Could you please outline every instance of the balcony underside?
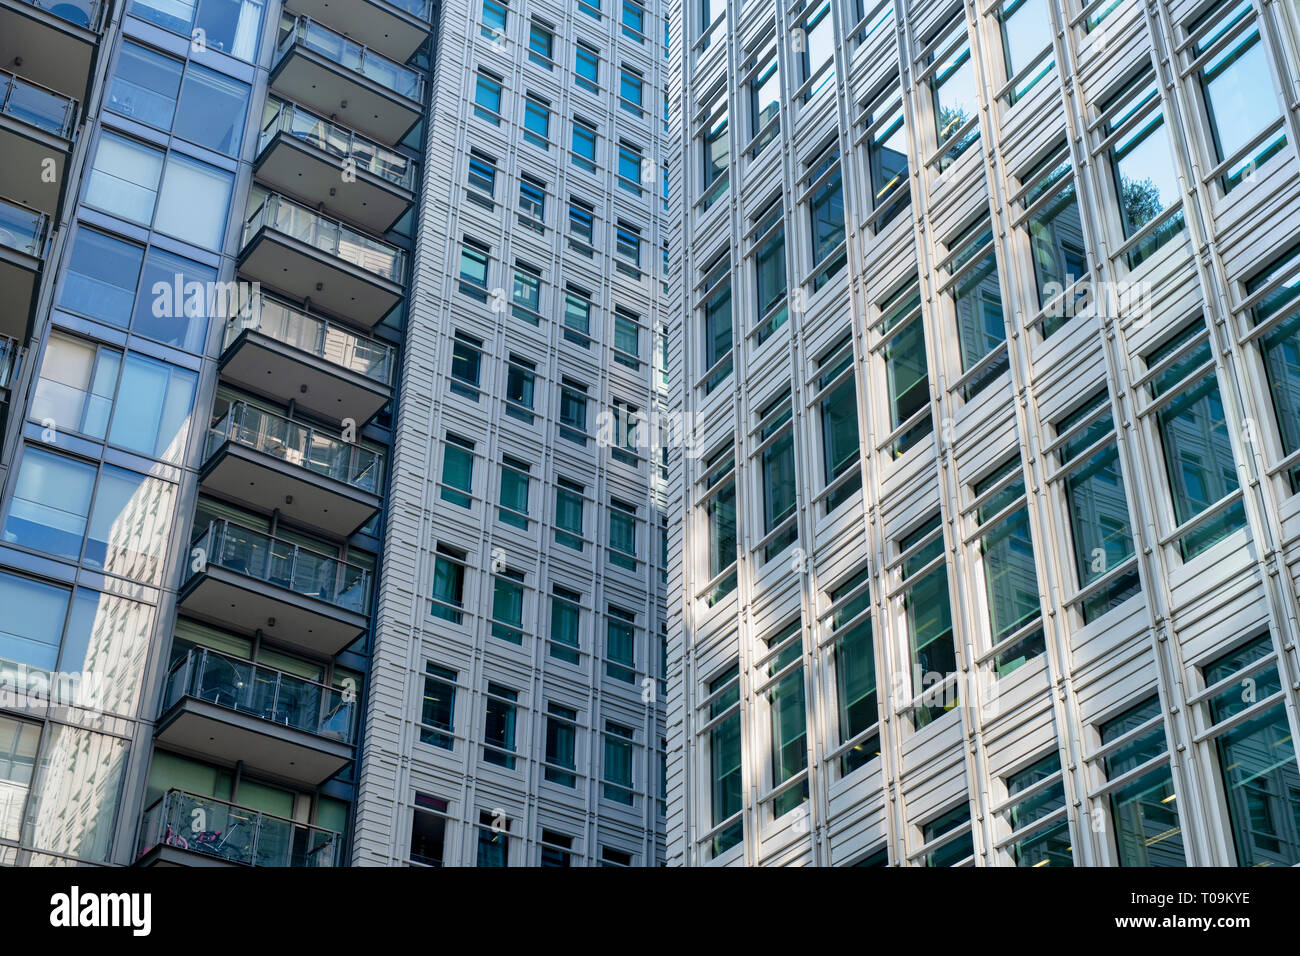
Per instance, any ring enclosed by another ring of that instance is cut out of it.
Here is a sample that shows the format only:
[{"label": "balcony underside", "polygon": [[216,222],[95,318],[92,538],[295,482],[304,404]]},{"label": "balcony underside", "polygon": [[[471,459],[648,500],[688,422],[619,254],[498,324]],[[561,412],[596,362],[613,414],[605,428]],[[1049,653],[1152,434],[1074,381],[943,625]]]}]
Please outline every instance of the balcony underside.
[{"label": "balcony underside", "polygon": [[0,334],[25,341],[30,317],[38,287],[40,260],[8,248],[0,240]]},{"label": "balcony underside", "polygon": [[210,563],[203,573],[195,575],[182,590],[178,604],[189,614],[248,634],[260,629],[275,641],[298,651],[318,657],[334,657],[363,634],[367,626],[367,618],[359,613],[342,609],[320,599],[297,593]]},{"label": "balcony underside", "polygon": [[358,131],[384,145],[390,146],[399,142],[421,116],[421,105],[360,74],[343,67],[301,44],[295,44],[283,57],[271,75],[271,87],[277,94],[337,123]]},{"label": "balcony underside", "polygon": [[395,6],[385,3],[373,3],[362,0],[293,0],[285,6],[292,12],[302,14],[398,62],[404,63],[416,50],[428,35],[431,28],[429,23]]},{"label": "balcony underside", "polygon": [[190,698],[184,698],[162,718],[156,733],[157,740],[168,745],[203,755],[229,765],[242,761],[248,768],[308,787],[318,786],[339,771],[352,759],[351,746],[223,707],[216,703]]},{"label": "balcony underside", "polygon": [[302,301],[310,301],[313,306],[373,329],[401,299],[401,286],[289,236],[263,227],[252,238],[241,253],[238,269],[247,277]]},{"label": "balcony underside", "polygon": [[278,509],[283,516],[296,523],[320,529],[340,539],[349,536],[377,512],[381,504],[380,496],[358,490],[343,482],[308,470],[301,466],[228,440],[209,459],[200,475],[200,482],[205,488],[258,510]]},{"label": "balcony underside", "polygon": [[7,197],[43,212],[52,217],[56,214],[66,168],[68,142],[57,136],[29,126],[6,115],[0,115],[0,182]]},{"label": "balcony underside", "polygon": [[[37,83],[85,103],[91,76],[97,39],[93,32],[18,0],[0,0],[0,64]],[[22,67],[13,67],[16,58],[21,58]]]},{"label": "balcony underside", "polygon": [[354,181],[344,181],[342,161],[289,134],[281,132],[275,135],[258,157],[255,173],[259,181],[314,206],[323,203],[327,214],[349,221],[376,235],[382,235],[408,210],[414,198],[411,192],[364,169],[356,169]]},{"label": "balcony underside", "polygon": [[157,844],[136,861],[134,865],[140,867],[219,867],[228,868],[238,866],[239,864],[208,853],[190,850],[166,844]]},{"label": "balcony underside", "polygon": [[350,417],[360,426],[371,419],[390,400],[391,391],[366,377],[287,345],[251,329],[242,332],[224,353],[220,372],[224,379],[287,405],[290,400],[295,401],[298,408],[336,423]]}]

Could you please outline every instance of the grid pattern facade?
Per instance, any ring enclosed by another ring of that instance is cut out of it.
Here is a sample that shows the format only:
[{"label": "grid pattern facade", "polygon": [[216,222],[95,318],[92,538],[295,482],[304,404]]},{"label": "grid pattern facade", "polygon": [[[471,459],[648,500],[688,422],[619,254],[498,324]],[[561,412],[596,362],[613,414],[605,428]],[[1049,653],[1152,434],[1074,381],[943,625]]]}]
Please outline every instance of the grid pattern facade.
[{"label": "grid pattern facade", "polygon": [[696,424],[693,446],[673,456],[669,679],[668,864],[969,865],[1290,865],[1300,859],[1295,751],[1300,500],[1295,493],[1295,249],[1300,233],[1297,163],[1297,8],[1293,3],[829,2],[685,4],[673,91],[685,149],[673,213],[682,371],[674,408]]}]

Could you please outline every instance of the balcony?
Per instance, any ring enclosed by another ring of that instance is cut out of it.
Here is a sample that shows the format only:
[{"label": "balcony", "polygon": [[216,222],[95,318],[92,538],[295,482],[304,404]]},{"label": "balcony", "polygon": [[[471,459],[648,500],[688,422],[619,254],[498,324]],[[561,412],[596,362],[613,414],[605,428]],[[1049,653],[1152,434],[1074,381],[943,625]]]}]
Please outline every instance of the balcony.
[{"label": "balcony", "polygon": [[[76,100],[0,69],[0,182],[4,182],[6,191],[12,198],[49,216],[55,215],[64,179],[67,157],[77,115]],[[47,159],[53,162],[53,176],[45,175]]]},{"label": "balcony", "polygon": [[20,339],[25,337],[37,290],[37,279],[47,248],[50,220],[46,213],[0,197],[0,335]]},{"label": "balcony", "polygon": [[388,145],[399,142],[421,116],[424,91],[424,74],[379,54],[307,18],[286,16],[282,19],[271,78],[271,89],[279,95]]},{"label": "balcony", "polygon": [[[171,788],[146,809],[143,813],[137,866],[197,866],[336,867],[343,864],[343,842],[340,834],[227,802]],[[194,831],[196,819],[203,829]]]},{"label": "balcony", "polygon": [[294,400],[297,408],[339,423],[350,416],[359,426],[370,419],[390,400],[395,358],[393,348],[382,341],[366,338],[317,316],[310,315],[264,295],[247,304],[240,314],[230,318],[226,325],[221,371],[222,378],[287,404]]},{"label": "balcony", "polygon": [[287,4],[294,12],[320,22],[393,60],[404,62],[417,50],[430,33],[431,0],[292,0]]},{"label": "balcony", "polygon": [[24,77],[76,100],[85,100],[92,74],[95,50],[105,11],[112,5],[106,0],[0,0],[0,63],[9,68],[20,58]]},{"label": "balcony", "polygon": [[234,403],[208,431],[205,464],[199,476],[204,487],[263,511],[278,509],[284,517],[343,539],[375,515],[381,504],[384,459],[382,453],[244,403]]},{"label": "balcony", "polygon": [[212,522],[191,545],[190,576],[180,591],[179,605],[188,613],[250,634],[259,629],[277,642],[317,657],[334,657],[364,633],[368,625],[371,580],[370,571],[224,520]]},{"label": "balcony", "polygon": [[352,759],[357,707],[354,694],[204,648],[192,650],[169,671],[156,737],[165,744],[203,754],[229,765],[242,761],[248,768],[315,788],[338,772]]},{"label": "balcony", "polygon": [[[414,201],[414,164],[407,158],[290,103],[267,100],[277,110],[262,126],[255,172],[259,181],[270,187],[325,206],[347,220],[377,234],[386,232]],[[345,181],[343,172],[347,171],[351,177]]]},{"label": "balcony", "polygon": [[275,193],[266,196],[245,221],[239,265],[242,274],[294,297],[372,329],[402,298],[405,258],[403,250],[362,233]]}]

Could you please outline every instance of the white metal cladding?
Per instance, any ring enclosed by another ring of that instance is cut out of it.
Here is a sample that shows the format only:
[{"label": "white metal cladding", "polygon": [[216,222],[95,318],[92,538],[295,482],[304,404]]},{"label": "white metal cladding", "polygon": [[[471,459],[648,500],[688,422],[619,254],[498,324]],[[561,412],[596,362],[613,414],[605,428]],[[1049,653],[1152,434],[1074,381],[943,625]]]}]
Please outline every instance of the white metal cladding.
[{"label": "white metal cladding", "polygon": [[[1122,0],[1091,33],[1082,21],[1112,4],[1049,0],[1051,70],[1012,104],[996,3],[831,0],[834,79],[806,101],[795,59],[808,35],[795,29],[822,4],[710,3],[715,26],[725,7],[726,27],[709,32],[696,2],[672,14],[686,41],[673,51],[673,129],[682,136],[684,164],[672,198],[674,285],[676,401],[698,422],[697,445],[707,451],[730,444],[735,448],[739,553],[737,590],[712,608],[697,596],[708,578],[702,459],[673,457],[668,735],[668,862],[673,866],[711,863],[707,684],[732,660],[740,665],[744,839],[717,863],[845,865],[886,847],[891,865],[921,862],[924,824],[968,801],[976,865],[1005,865],[1007,776],[1054,752],[1060,754],[1074,865],[1115,865],[1097,762],[1098,724],[1159,692],[1187,863],[1236,864],[1220,769],[1205,713],[1200,666],[1260,633],[1272,636],[1287,719],[1297,727],[1300,503],[1277,467],[1284,457],[1243,282],[1300,240],[1300,179],[1297,175],[1300,8],[1294,1],[1251,4],[1271,73],[1285,147],[1225,194],[1190,49],[1188,27],[1210,3]],[[1046,642],[1044,652],[989,686],[998,693],[996,713],[965,707],[917,731],[887,690],[890,677],[908,672],[906,631],[900,616],[897,540],[930,514],[940,514],[958,664],[964,675],[985,673],[991,645],[972,485],[1019,454]],[[1182,559],[1143,357],[1195,317],[1203,315],[1233,454],[1245,526],[1189,560]],[[1085,625],[1078,610],[1070,524],[1057,472],[1055,423],[1104,385],[1114,423],[1142,593]],[[1150,68],[1168,133],[1184,229],[1133,269],[1115,198],[1102,107],[1130,78]],[[1106,294],[1044,339],[1029,240],[1017,212],[1025,175],[1058,142],[1077,190],[1089,277]],[[829,591],[868,566],[881,703],[881,758],[840,777],[833,656],[825,618]],[[1008,372],[967,402],[951,300],[944,292],[949,243],[988,210],[1005,317]],[[762,639],[797,613],[803,622],[809,800],[776,820],[760,800],[771,790],[768,715],[760,694]],[[879,303],[918,271],[934,431],[900,457],[892,457]],[[826,515],[823,509],[817,363],[850,330],[859,419],[861,491]],[[793,388],[799,520],[795,550],[763,562],[758,412],[785,387]],[[955,15],[968,32],[976,88],[978,143],[941,171],[925,60],[934,31]],[[861,113],[889,91],[894,72],[906,118],[909,209],[875,233]],[[830,141],[838,145],[843,171],[848,268],[814,292],[805,163]],[[785,327],[760,345],[755,337],[750,222],[778,188],[783,196],[791,313]],[[720,249],[730,249],[735,317],[733,376],[707,397],[700,387],[698,282]],[[753,158],[747,62],[774,45],[782,76],[779,136]],[[730,189],[705,211],[698,118],[709,114],[722,81],[731,122]],[[1118,302],[1123,283],[1146,283],[1147,314]]]}]

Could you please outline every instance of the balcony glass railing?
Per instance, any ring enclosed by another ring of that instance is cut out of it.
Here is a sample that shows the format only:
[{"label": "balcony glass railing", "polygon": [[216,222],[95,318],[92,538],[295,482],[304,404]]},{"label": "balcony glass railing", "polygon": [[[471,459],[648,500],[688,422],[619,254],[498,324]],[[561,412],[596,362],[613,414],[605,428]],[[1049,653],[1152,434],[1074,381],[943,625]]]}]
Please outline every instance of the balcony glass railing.
[{"label": "balcony glass railing", "polygon": [[172,788],[147,808],[143,814],[138,859],[160,845],[172,846],[239,864],[270,867],[336,867],[341,865],[343,850],[342,836],[333,831],[297,822],[231,803]]},{"label": "balcony glass railing", "polygon": [[322,431],[243,403],[233,403],[210,429],[205,457],[211,457],[226,441],[232,441],[309,471],[344,483],[361,491],[377,494],[381,487],[384,459],[380,452],[341,439]]},{"label": "balcony glass railing", "polygon": [[401,96],[418,101],[422,99],[424,80],[423,74],[385,57],[303,16],[295,17],[285,14],[281,21],[275,59],[277,64],[292,46],[299,45],[316,52],[345,68],[352,70]]},{"label": "balcony glass railing", "polygon": [[42,212],[0,197],[0,245],[28,255],[39,257],[43,256],[47,239],[48,217]]},{"label": "balcony glass railing", "polygon": [[411,14],[426,22],[430,21],[431,17],[432,0],[386,0],[390,4]]},{"label": "balcony glass railing", "polygon": [[405,255],[401,249],[360,233],[336,220],[325,217],[307,207],[294,202],[278,194],[268,194],[257,206],[245,221],[242,243],[245,247],[259,229],[264,227],[291,237],[392,282],[401,282],[404,273]]},{"label": "balcony glass railing", "polygon": [[75,25],[98,31],[104,4],[101,0],[25,0],[29,5],[52,14]]},{"label": "balcony glass railing", "polygon": [[407,157],[386,148],[350,130],[315,115],[292,103],[269,98],[267,103],[276,108],[276,112],[267,119],[260,132],[259,154],[277,133],[283,132],[343,160],[352,160],[358,168],[408,190],[414,186],[414,165]]},{"label": "balcony glass railing", "polygon": [[10,337],[0,336],[0,388],[10,388],[17,375],[23,350],[21,345],[17,340]]},{"label": "balcony glass railing", "polygon": [[304,313],[267,296],[261,295],[240,307],[240,314],[231,317],[226,324],[224,347],[228,347],[244,330],[251,329],[290,347],[353,372],[382,385],[391,385],[393,374],[393,348],[385,342],[362,337],[322,318]]},{"label": "balcony glass railing", "polygon": [[76,100],[33,83],[0,69],[0,112],[35,127],[65,138],[71,136],[76,114]]},{"label": "balcony glass railing", "polygon": [[192,543],[191,554],[197,548],[201,561],[191,562],[192,574],[204,573],[206,563],[327,603],[346,611],[368,614],[370,601],[370,574],[367,570],[257,531],[222,520],[211,522],[206,530]]},{"label": "balcony glass railing", "polygon": [[190,697],[294,729],[347,744],[353,743],[355,727],[355,694],[204,648],[195,648],[175,664],[169,672],[163,711],[168,711],[183,698]]}]

